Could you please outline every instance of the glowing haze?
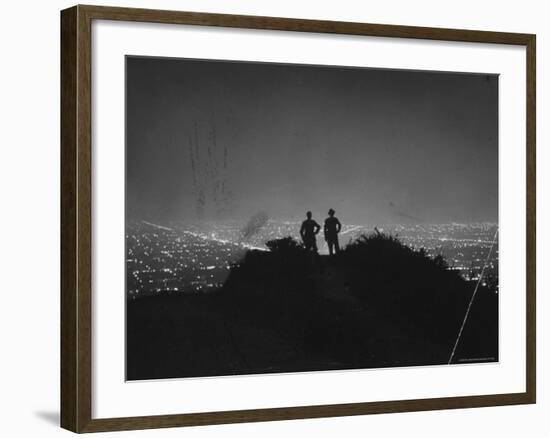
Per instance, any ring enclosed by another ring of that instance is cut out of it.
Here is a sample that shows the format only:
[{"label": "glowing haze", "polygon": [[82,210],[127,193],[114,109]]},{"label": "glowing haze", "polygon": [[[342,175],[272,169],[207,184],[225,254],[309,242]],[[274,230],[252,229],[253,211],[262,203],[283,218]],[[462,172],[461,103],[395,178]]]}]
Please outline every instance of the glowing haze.
[{"label": "glowing haze", "polygon": [[498,221],[498,76],[490,75],[212,61],[159,58],[127,57],[127,138],[126,142],[127,216],[134,219],[167,220],[247,218],[258,212],[265,212],[272,219],[299,219],[310,209],[320,220],[331,207],[344,223],[429,223]]}]

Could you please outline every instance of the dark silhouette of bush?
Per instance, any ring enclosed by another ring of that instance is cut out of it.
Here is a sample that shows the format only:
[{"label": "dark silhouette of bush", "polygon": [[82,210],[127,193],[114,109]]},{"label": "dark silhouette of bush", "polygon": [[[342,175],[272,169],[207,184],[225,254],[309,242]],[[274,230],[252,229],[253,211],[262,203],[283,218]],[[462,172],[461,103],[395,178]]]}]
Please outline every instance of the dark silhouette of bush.
[{"label": "dark silhouette of bush", "polygon": [[271,240],[266,242],[266,246],[273,252],[278,253],[295,253],[303,250],[304,248],[302,244],[292,237],[289,236],[284,238]]},{"label": "dark silhouette of bush", "polygon": [[472,284],[462,279],[457,271],[449,269],[448,263],[441,254],[431,258],[424,249],[414,249],[405,245],[395,236],[377,232],[373,234],[361,236],[344,249],[339,256],[338,263],[344,267],[350,267],[350,281],[352,293],[365,305],[377,307],[379,314],[389,319],[393,325],[424,339],[428,339],[442,346],[451,345],[457,334],[472,291]]}]

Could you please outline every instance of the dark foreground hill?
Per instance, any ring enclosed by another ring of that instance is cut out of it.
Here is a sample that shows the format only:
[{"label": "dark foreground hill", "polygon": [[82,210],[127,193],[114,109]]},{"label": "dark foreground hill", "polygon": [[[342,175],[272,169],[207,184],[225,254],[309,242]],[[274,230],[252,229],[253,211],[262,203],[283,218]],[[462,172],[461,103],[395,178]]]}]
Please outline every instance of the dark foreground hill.
[{"label": "dark foreground hill", "polygon": [[[456,271],[449,269],[443,257],[430,258],[423,250],[416,251],[404,245],[395,237],[378,233],[359,238],[334,257],[312,255],[290,238],[268,242],[269,251],[249,251],[241,262],[232,268],[228,279],[220,290],[204,295],[165,294],[127,301],[127,376],[129,380],[157,378],[286,372],[447,364],[476,283],[463,280]],[[498,294],[485,287],[480,286],[452,363],[490,362],[498,360]]]}]

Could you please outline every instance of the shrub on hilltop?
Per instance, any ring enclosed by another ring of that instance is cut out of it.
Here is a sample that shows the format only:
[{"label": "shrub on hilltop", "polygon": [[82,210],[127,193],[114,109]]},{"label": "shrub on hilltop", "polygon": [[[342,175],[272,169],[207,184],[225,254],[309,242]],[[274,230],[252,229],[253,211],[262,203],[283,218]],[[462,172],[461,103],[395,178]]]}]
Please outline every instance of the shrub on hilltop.
[{"label": "shrub on hilltop", "polygon": [[304,247],[297,240],[292,237],[288,236],[288,237],[278,239],[274,239],[266,242],[266,246],[274,253],[286,254],[297,253],[303,251]]},{"label": "shrub on hilltop", "polygon": [[[350,288],[355,297],[364,305],[373,307],[381,317],[387,318],[392,325],[422,338],[429,339],[441,345],[448,345],[454,343],[475,285],[461,277],[458,271],[449,268],[447,261],[442,255],[430,256],[423,248],[415,249],[403,244],[396,236],[376,231],[375,233],[361,236],[347,246],[339,255],[338,264],[349,273]],[[481,288],[478,307],[483,306],[488,308],[486,317],[493,322],[498,297],[486,288]]]}]

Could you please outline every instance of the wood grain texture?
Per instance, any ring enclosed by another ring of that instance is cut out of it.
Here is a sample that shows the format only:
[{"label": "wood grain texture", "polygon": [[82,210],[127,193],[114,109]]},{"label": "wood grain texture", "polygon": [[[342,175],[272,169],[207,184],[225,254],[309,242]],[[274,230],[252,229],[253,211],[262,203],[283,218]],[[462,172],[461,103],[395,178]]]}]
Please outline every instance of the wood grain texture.
[{"label": "wood grain texture", "polygon": [[454,29],[378,24],[285,18],[242,15],[236,15],[144,9],[92,6],[80,6],[81,10],[95,19],[164,23],[256,29],[358,35],[398,38],[405,38],[490,43],[524,45],[529,42],[531,35],[527,34]]},{"label": "wood grain texture", "polygon": [[526,76],[527,80],[526,101],[526,167],[527,183],[526,204],[526,221],[527,227],[526,234],[526,253],[527,257],[526,264],[526,312],[527,316],[526,323],[526,344],[527,366],[526,373],[527,379],[526,386],[531,402],[536,404],[536,39],[535,35],[531,35],[526,45]]},{"label": "wood grain texture", "polygon": [[274,421],[282,420],[364,415],[369,414],[398,413],[403,412],[467,408],[527,404],[531,402],[526,393],[510,394],[464,397],[457,397],[378,402],[326,405],[250,410],[171,415],[118,418],[100,419],[93,419],[81,432],[94,432],[160,428],[251,422]]},{"label": "wood grain texture", "polygon": [[[294,419],[493,406],[534,403],[536,399],[536,342],[535,227],[536,203],[535,143],[536,81],[535,74],[536,40],[534,35],[525,34],[373,24],[280,18],[90,6],[76,6],[61,12],[61,426],[75,432],[91,432]],[[527,139],[527,237],[527,311],[526,392],[507,394],[314,406],[120,418],[92,419],[92,267],[91,263],[92,237],[91,56],[91,22],[98,19],[242,28],[437,40],[520,45],[527,48]]]},{"label": "wood grain texture", "polygon": [[77,393],[78,379],[76,369],[77,360],[76,356],[77,346],[76,271],[75,261],[77,256],[76,243],[77,232],[76,227],[76,129],[77,125],[76,98],[76,58],[77,54],[76,45],[77,40],[76,29],[76,8],[71,8],[61,15],[61,99],[60,103],[61,115],[61,226],[60,232],[61,238],[60,252],[61,256],[61,323],[60,327],[61,335],[60,353],[61,371],[60,379],[61,385],[61,394],[60,405],[62,427],[72,430],[77,428],[76,419]]}]

